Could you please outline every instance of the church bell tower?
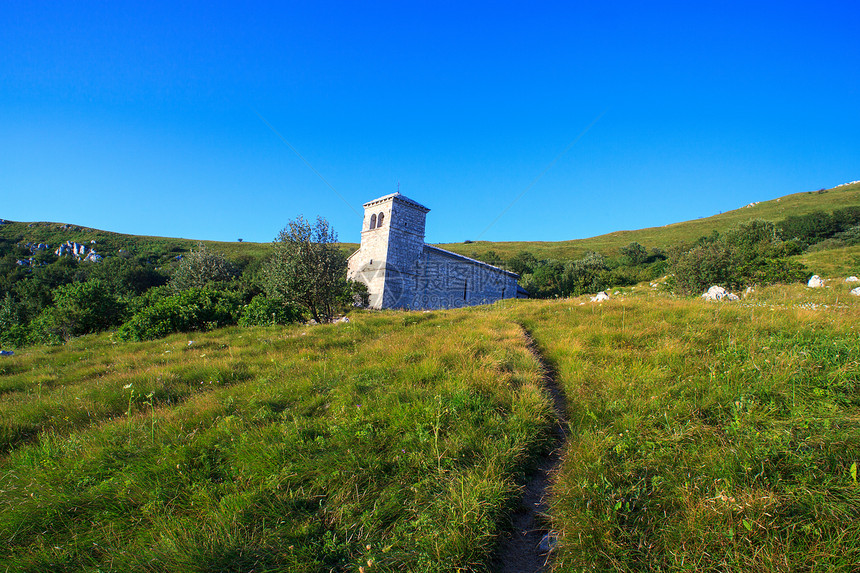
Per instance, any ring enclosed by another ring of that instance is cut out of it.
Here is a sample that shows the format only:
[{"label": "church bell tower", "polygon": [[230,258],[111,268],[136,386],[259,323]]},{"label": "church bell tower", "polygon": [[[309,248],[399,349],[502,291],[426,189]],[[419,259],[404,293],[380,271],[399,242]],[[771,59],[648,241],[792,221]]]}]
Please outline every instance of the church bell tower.
[{"label": "church bell tower", "polygon": [[366,283],[370,295],[368,304],[372,308],[408,308],[412,298],[412,287],[415,283],[416,266],[424,248],[426,214],[429,209],[397,192],[365,203],[360,249],[349,258],[348,278]]}]

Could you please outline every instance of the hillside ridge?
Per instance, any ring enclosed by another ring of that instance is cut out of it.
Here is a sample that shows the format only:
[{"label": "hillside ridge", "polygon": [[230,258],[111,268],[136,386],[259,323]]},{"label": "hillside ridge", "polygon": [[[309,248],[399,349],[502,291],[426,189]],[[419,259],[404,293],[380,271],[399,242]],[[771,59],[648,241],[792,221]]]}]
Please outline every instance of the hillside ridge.
[{"label": "hillside ridge", "polygon": [[[503,258],[509,258],[523,251],[532,252],[537,258],[574,259],[589,251],[595,251],[610,255],[617,254],[620,248],[632,242],[637,242],[649,248],[664,248],[683,241],[691,241],[716,231],[723,231],[742,222],[758,218],[777,222],[791,215],[800,215],[816,211],[828,211],[849,206],[860,206],[860,181],[853,181],[827,189],[795,193],[764,201],[755,201],[733,210],[702,218],[633,230],[620,230],[589,238],[558,241],[468,241],[460,243],[434,243],[435,246],[466,256],[480,258],[492,251]],[[199,243],[220,251],[229,257],[257,259],[268,255],[271,243],[232,242],[127,234],[67,223],[49,222],[23,222],[0,219],[0,241],[19,243],[47,243],[55,247],[68,240],[85,243],[95,240],[105,251],[100,253],[108,256],[115,255],[121,249],[133,253],[179,254],[190,251]],[[342,250],[351,252],[358,248],[358,243],[340,243]]]}]

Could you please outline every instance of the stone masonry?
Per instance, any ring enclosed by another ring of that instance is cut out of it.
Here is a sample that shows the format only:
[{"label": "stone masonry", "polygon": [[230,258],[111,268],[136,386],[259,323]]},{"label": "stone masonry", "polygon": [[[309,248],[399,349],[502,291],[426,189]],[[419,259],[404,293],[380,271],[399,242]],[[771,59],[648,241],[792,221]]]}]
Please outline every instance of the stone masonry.
[{"label": "stone masonry", "polygon": [[480,261],[425,244],[425,221],[428,208],[398,193],[394,193],[366,203],[360,249],[350,256],[348,262],[348,278],[366,283],[370,296],[369,304],[371,308],[436,309],[459,307],[491,303],[504,298],[514,298],[523,292],[517,285],[518,275]]}]

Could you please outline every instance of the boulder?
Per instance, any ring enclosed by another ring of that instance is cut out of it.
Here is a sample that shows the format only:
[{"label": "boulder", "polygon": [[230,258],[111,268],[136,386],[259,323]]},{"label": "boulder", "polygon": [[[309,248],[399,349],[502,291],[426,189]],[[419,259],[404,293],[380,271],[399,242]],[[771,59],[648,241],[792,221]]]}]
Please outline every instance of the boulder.
[{"label": "boulder", "polygon": [[604,291],[600,291],[602,292],[597,293],[597,295],[593,297],[590,298],[591,302],[602,302],[610,299],[609,295]]},{"label": "boulder", "polygon": [[739,300],[738,296],[728,291],[724,288],[718,285],[714,285],[708,289],[708,291],[701,296],[703,299],[711,301],[720,301],[724,300],[733,301]]},{"label": "boulder", "polygon": [[860,296],[860,287],[856,287],[850,291],[850,294],[857,296]]},{"label": "boulder", "polygon": [[817,275],[813,275],[808,281],[807,286],[811,288],[821,288],[825,286],[825,282],[821,277]]},{"label": "boulder", "polygon": [[860,282],[860,278],[859,278],[855,276],[850,276],[845,279],[846,284],[847,283]]}]

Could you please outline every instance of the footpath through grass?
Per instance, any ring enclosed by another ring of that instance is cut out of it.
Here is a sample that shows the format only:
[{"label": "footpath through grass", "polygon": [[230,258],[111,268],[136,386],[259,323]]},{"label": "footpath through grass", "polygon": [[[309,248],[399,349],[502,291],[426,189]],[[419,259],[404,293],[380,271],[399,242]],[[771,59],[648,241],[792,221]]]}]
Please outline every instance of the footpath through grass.
[{"label": "footpath through grass", "polygon": [[540,370],[518,325],[483,309],[464,312],[360,314],[347,324],[313,327],[230,329],[145,343],[112,344],[107,336],[83,337],[61,348],[35,348],[0,362],[0,419],[4,457],[0,463],[0,562],[8,571],[356,571],[461,571],[482,570],[494,548],[495,536],[517,494],[517,480],[544,446],[552,415],[548,400],[540,389]]},{"label": "footpath through grass", "polygon": [[854,571],[860,561],[860,489],[856,480],[860,453],[860,298],[849,296],[845,284],[828,289],[811,290],[801,286],[767,288],[738,303],[713,303],[648,296],[615,299],[601,305],[571,301],[532,303],[511,309],[512,315],[523,321],[555,368],[567,397],[572,430],[552,499],[552,520],[561,537],[556,560],[556,571]]},{"label": "footpath through grass", "polygon": [[546,447],[553,414],[540,382],[540,366],[526,346],[525,327],[553,367],[567,398],[571,433],[552,493],[550,519],[561,538],[554,554],[556,571],[853,571],[860,562],[860,336],[860,298],[847,294],[851,285],[833,280],[825,290],[795,286],[761,289],[734,304],[681,299],[638,286],[598,306],[585,299],[505,302],[493,306],[440,313],[358,313],[350,324],[308,327],[229,329],[144,343],[113,344],[108,336],[82,337],[63,347],[29,349],[0,361],[0,560],[8,571],[453,571],[485,571],[525,472]]}]

